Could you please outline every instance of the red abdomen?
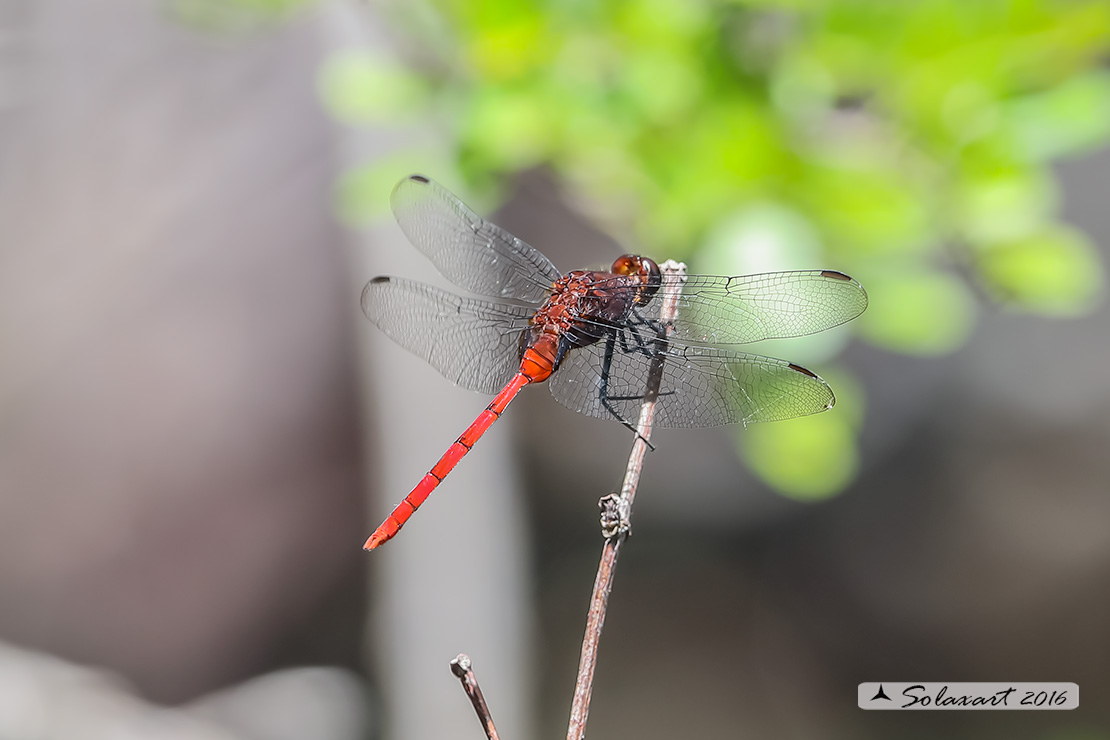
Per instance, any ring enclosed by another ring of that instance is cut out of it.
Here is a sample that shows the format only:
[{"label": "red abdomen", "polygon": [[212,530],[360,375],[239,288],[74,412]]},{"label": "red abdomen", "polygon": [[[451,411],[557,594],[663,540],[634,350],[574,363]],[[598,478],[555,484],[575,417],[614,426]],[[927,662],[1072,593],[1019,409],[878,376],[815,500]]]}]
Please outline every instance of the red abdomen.
[{"label": "red abdomen", "polygon": [[558,336],[552,332],[540,331],[534,338],[529,336],[533,332],[526,332],[524,336],[528,338],[522,353],[520,373],[528,377],[531,382],[541,382],[549,378],[554,371],[557,363],[558,353]]}]

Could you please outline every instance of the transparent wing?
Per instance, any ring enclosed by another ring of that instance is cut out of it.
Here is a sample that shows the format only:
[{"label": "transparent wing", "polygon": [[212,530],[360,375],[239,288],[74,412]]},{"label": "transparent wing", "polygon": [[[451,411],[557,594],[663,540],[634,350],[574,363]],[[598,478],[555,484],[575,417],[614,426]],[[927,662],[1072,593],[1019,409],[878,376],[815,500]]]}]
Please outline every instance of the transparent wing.
[{"label": "transparent wing", "polygon": [[840,272],[824,270],[769,273],[732,277],[691,275],[682,286],[663,286],[647,306],[637,309],[639,319],[657,321],[667,290],[680,290],[673,336],[674,340],[698,344],[740,344],[775,338],[795,337],[819,332],[844,323],[860,315],[867,306],[867,294],[858,282]]},{"label": "transparent wing", "polygon": [[542,253],[503,229],[482,219],[446,189],[422,175],[411,175],[396,186],[391,197],[392,210],[401,228],[412,244],[428,257],[448,280],[467,291],[479,295],[537,303],[543,300],[560,273]]},{"label": "transparent wing", "polygon": [[[659,395],[655,411],[655,425],[662,428],[698,427],[782,420],[812,414],[831,408],[835,400],[829,385],[808,370],[784,361],[720,348],[674,342],[663,350],[664,359]],[[635,425],[639,416],[654,356],[659,352],[653,334],[637,337],[635,330],[613,329],[608,339],[569,352],[548,382],[553,396],[566,407],[592,417],[621,420]]]},{"label": "transparent wing", "polygon": [[404,348],[425,360],[451,381],[470,390],[490,394],[498,393],[519,369],[518,344],[520,335],[534,309],[472,298],[464,298],[419,282],[383,276],[372,279],[363,290],[361,302],[365,315],[388,336]]}]

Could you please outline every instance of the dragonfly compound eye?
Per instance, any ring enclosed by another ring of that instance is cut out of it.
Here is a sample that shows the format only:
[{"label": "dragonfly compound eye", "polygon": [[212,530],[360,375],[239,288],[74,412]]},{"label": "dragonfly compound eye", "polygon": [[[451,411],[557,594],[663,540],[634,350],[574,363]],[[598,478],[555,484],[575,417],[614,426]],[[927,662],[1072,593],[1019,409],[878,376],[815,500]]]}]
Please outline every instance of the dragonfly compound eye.
[{"label": "dragonfly compound eye", "polygon": [[614,262],[611,268],[611,272],[620,275],[634,275],[640,272],[642,258],[636,255],[626,254],[617,258]]},{"label": "dragonfly compound eye", "polygon": [[611,271],[619,275],[636,276],[641,278],[641,286],[636,296],[635,301],[637,305],[645,305],[651,301],[661,285],[661,272],[657,264],[649,258],[636,255],[626,254],[614,261]]},{"label": "dragonfly compound eye", "polygon": [[640,257],[640,269],[639,273],[643,279],[642,284],[636,299],[636,303],[640,305],[645,305],[649,303],[658,291],[662,281],[661,272],[659,267],[655,261],[645,257]]},{"label": "dragonfly compound eye", "polygon": [[661,272],[657,264],[649,258],[636,255],[627,254],[618,258],[613,264],[611,271],[616,274],[641,277],[640,288],[634,301],[638,305],[645,305],[649,303],[657,292],[661,284]]}]

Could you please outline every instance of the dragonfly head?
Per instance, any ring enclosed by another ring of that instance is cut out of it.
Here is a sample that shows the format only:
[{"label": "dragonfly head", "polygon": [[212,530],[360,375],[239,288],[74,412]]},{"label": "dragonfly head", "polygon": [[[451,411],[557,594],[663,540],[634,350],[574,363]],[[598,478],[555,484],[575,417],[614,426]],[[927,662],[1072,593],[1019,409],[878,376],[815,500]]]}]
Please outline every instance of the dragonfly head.
[{"label": "dragonfly head", "polygon": [[626,254],[614,261],[611,270],[614,274],[641,277],[640,286],[635,301],[637,305],[646,305],[651,301],[661,285],[661,274],[659,266],[649,258],[636,255]]}]

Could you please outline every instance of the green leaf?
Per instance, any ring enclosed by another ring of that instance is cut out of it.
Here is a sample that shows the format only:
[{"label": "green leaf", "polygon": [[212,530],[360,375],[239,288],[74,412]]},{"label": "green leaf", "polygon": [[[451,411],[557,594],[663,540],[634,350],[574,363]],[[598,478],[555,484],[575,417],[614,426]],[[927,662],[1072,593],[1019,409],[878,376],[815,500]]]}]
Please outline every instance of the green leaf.
[{"label": "green leaf", "polygon": [[843,490],[855,477],[859,464],[853,414],[841,413],[840,407],[846,400],[841,396],[833,410],[811,416],[787,421],[753,425],[736,432],[741,455],[753,472],[774,488],[792,498],[811,501],[825,499]]},{"label": "green leaf", "polygon": [[318,93],[326,109],[339,121],[350,124],[361,124],[404,120],[425,107],[429,100],[430,90],[422,78],[395,64],[374,54],[360,51],[342,51],[334,54],[322,65],[317,80]]},{"label": "green leaf", "polygon": [[979,267],[984,278],[999,296],[1017,307],[1046,314],[1064,316],[1083,314],[1091,309],[1103,288],[1103,271],[1096,251],[1086,237],[1079,232],[1061,227],[1055,227],[1021,240],[994,245],[980,253]]},{"label": "green leaf", "polygon": [[1027,161],[1041,162],[1090,150],[1110,139],[1110,73],[1096,72],[1072,79],[1044,92],[1025,96],[1008,102],[1003,109],[1006,121],[1006,134],[1009,144],[1018,156]]},{"label": "green leaf", "polygon": [[[496,83],[525,78],[548,61],[554,45],[546,27],[545,18],[538,10],[526,8],[526,4],[518,2],[499,2],[502,12],[489,12],[484,20],[477,24],[472,35],[466,41],[464,52],[470,67],[484,80]],[[492,10],[495,2],[472,4]]]},{"label": "green leaf", "polygon": [[994,168],[993,172],[971,174],[955,188],[952,200],[952,210],[955,215],[957,232],[973,245],[1018,238],[1040,229],[1056,211],[1059,197],[1055,181],[1044,170],[1024,168]]},{"label": "green leaf", "polygon": [[662,125],[678,122],[679,117],[686,113],[698,103],[704,83],[700,70],[695,67],[687,55],[667,52],[655,47],[641,50],[627,59],[623,76],[624,90],[645,118],[653,124]]},{"label": "green leaf", "polygon": [[558,114],[548,108],[543,92],[537,88],[515,89],[488,87],[479,91],[471,98],[462,123],[462,135],[466,143],[487,166],[501,170],[518,170],[539,164],[557,139],[556,121]]},{"label": "green leaf", "polygon": [[931,271],[924,267],[908,265],[884,272],[861,277],[869,293],[869,307],[861,318],[856,320],[859,331],[872,342],[888,349],[911,354],[935,355],[950,352],[963,344],[973,327],[976,307],[964,284],[950,275]]},{"label": "green leaf", "polygon": [[816,59],[805,53],[805,48],[792,49],[790,54],[783,57],[777,67],[773,69],[769,83],[772,102],[788,117],[806,123],[825,113],[831,106],[836,94],[835,84],[829,71]]},{"label": "green leaf", "polygon": [[617,10],[613,29],[624,39],[642,48],[671,45],[696,35],[705,29],[707,23],[713,19],[708,3],[698,2],[673,2],[669,0],[638,0],[638,2],[615,3]]},{"label": "green leaf", "polygon": [[1001,113],[994,91],[975,81],[959,81],[947,93],[939,110],[941,123],[952,141],[959,146],[992,134],[998,129]]},{"label": "green leaf", "polygon": [[830,241],[855,259],[926,249],[932,242],[930,198],[923,186],[902,172],[878,163],[861,163],[857,165],[816,165],[801,184],[807,189],[802,194],[807,208],[832,237]]}]

